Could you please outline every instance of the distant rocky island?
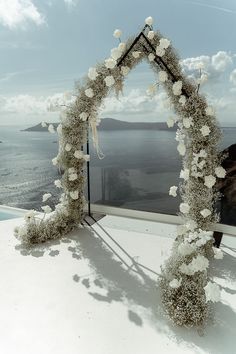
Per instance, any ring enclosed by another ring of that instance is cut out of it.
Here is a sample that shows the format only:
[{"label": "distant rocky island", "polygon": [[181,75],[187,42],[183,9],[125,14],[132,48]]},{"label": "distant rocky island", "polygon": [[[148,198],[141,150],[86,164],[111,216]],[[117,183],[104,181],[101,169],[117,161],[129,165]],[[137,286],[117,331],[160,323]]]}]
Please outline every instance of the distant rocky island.
[{"label": "distant rocky island", "polygon": [[[105,118],[101,119],[101,122],[97,129],[99,130],[107,131],[118,130],[170,130],[175,131],[177,127],[169,128],[168,129],[166,122],[154,122],[156,123],[148,122],[129,122],[118,120],[111,118]],[[36,125],[23,130],[23,131],[34,132],[46,132],[48,131],[47,127],[42,127],[41,123],[40,123]],[[59,124],[60,123],[49,123],[53,125],[55,129],[56,129]]]}]

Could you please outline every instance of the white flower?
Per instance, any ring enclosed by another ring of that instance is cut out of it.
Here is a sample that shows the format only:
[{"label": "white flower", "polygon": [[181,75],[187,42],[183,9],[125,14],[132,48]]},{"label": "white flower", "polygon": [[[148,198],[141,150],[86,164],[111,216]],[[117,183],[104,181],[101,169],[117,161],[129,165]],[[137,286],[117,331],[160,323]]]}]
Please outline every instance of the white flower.
[{"label": "white flower", "polygon": [[179,279],[173,279],[173,280],[169,282],[169,286],[174,289],[179,288],[181,284],[182,280],[183,279],[177,280]]},{"label": "white flower", "polygon": [[132,55],[135,59],[139,58],[139,57],[141,53],[140,51],[134,51],[133,50]]},{"label": "white flower", "polygon": [[209,135],[211,131],[210,132],[210,128],[206,125],[202,126],[202,128],[200,130],[202,134],[204,137]]},{"label": "white flower", "polygon": [[152,53],[151,52],[148,56],[148,58],[150,62],[154,61],[155,57],[156,56]]},{"label": "white flower", "polygon": [[121,72],[123,76],[125,76],[129,73],[130,69],[128,66],[122,66],[121,68]]},{"label": "white flower", "polygon": [[220,301],[221,298],[220,293],[220,289],[218,285],[214,283],[210,282],[209,281],[205,287],[204,287],[206,298],[207,303],[209,301],[216,302]]},{"label": "white flower", "polygon": [[215,168],[215,173],[218,178],[225,178],[226,174],[226,170],[221,166],[219,166]]},{"label": "white flower", "polygon": [[167,49],[170,45],[170,41],[169,40],[165,38],[161,38],[160,41],[160,42],[159,46],[164,49]]},{"label": "white flower", "polygon": [[114,37],[116,38],[120,38],[122,34],[122,31],[120,29],[116,29],[113,34]]},{"label": "white flower", "polygon": [[74,157],[78,159],[83,159],[83,154],[84,156],[83,151],[76,150],[74,153]]},{"label": "white flower", "polygon": [[145,19],[145,24],[148,24],[146,25],[152,26],[153,22],[153,18],[150,16]]},{"label": "white flower", "polygon": [[43,196],[42,201],[45,202],[53,195],[50,193],[45,193]]},{"label": "white flower", "polygon": [[111,50],[111,57],[115,60],[119,59],[121,57],[122,53],[120,49],[118,48],[114,48],[112,49]]},{"label": "white flower", "polygon": [[180,142],[177,147],[177,149],[180,155],[183,156],[184,156],[186,152],[186,148],[184,143],[182,142]]},{"label": "white flower", "polygon": [[188,129],[189,128],[193,125],[193,120],[190,116],[189,118],[183,118],[183,126]]},{"label": "white flower", "polygon": [[87,114],[89,113],[83,112],[82,112],[79,116],[82,121],[86,121],[89,115]]},{"label": "white flower", "polygon": [[149,31],[147,35],[148,39],[152,40],[154,38],[155,32],[153,31]]},{"label": "white flower", "polygon": [[51,123],[48,127],[48,131],[51,133],[55,133],[54,127]]},{"label": "white flower", "polygon": [[52,163],[55,167],[58,163],[58,158],[56,155],[56,157],[52,159]]},{"label": "white flower", "polygon": [[185,225],[178,225],[177,228],[177,235],[184,235],[185,234],[187,230]]},{"label": "white flower", "polygon": [[197,167],[202,170],[204,166],[206,163],[206,162],[207,161],[203,160],[197,164]]},{"label": "white flower", "polygon": [[179,208],[181,212],[181,213],[186,214],[188,214],[190,210],[190,208],[189,204],[185,203],[181,203],[179,207]]},{"label": "white flower", "polygon": [[175,82],[172,87],[173,94],[177,96],[180,95],[181,95],[182,91],[182,81],[178,80],[180,81]]},{"label": "white flower", "polygon": [[179,101],[180,105],[181,103],[183,107],[184,106],[186,102],[186,97],[183,95],[181,95]]},{"label": "white flower", "polygon": [[167,124],[168,128],[170,128],[174,126],[175,122],[176,121],[172,118],[170,116],[167,120]]},{"label": "white flower", "polygon": [[204,185],[208,187],[208,188],[212,188],[215,184],[216,182],[216,178],[214,176],[211,175],[205,176],[204,180],[205,179]]},{"label": "white flower", "polygon": [[205,245],[208,241],[212,239],[212,233],[208,231],[202,231],[204,232],[200,232],[198,236],[199,238],[196,242],[196,246],[199,247]]},{"label": "white flower", "polygon": [[168,74],[164,71],[163,70],[159,72],[159,81],[162,82],[166,82],[168,79]]},{"label": "white flower", "polygon": [[52,212],[52,210],[50,206],[48,205],[44,206],[41,207],[41,208],[44,212],[44,213],[48,214]]},{"label": "white flower", "polygon": [[212,107],[208,106],[205,110],[206,115],[210,116],[214,116],[214,111]]},{"label": "white flower", "polygon": [[68,143],[65,145],[65,149],[67,152],[71,151],[72,147],[72,145]]},{"label": "white flower", "polygon": [[220,260],[218,259],[223,259],[224,254],[223,253],[221,249],[214,247],[213,246],[214,258]]},{"label": "white flower", "polygon": [[90,155],[86,154],[84,156],[83,154],[83,158],[87,163],[90,159]]},{"label": "white flower", "polygon": [[211,215],[211,211],[208,209],[206,208],[202,210],[201,209],[200,213],[204,218],[209,217],[207,216]]},{"label": "white flower", "polygon": [[98,74],[96,68],[93,67],[89,68],[88,75],[88,76],[90,80],[95,80],[97,78]]},{"label": "white flower", "polygon": [[75,181],[78,177],[77,173],[72,173],[71,175],[70,173],[68,177],[69,181]]},{"label": "white flower", "polygon": [[87,97],[92,98],[94,95],[93,89],[89,88],[85,90],[85,94]]},{"label": "white flower", "polygon": [[200,271],[200,272],[204,271],[208,268],[209,264],[209,262],[207,258],[201,255],[197,255],[196,257],[192,259],[192,260],[188,265],[184,263],[179,267],[179,270],[183,273],[188,275],[192,275],[195,273]]},{"label": "white flower", "polygon": [[44,121],[42,121],[41,124],[42,127],[47,127],[47,123]]},{"label": "white flower", "polygon": [[106,68],[111,69],[113,69],[116,65],[117,61],[112,58],[109,58],[105,60],[105,64]]},{"label": "white flower", "polygon": [[195,250],[194,246],[192,244],[186,243],[181,243],[178,247],[178,253],[183,256],[186,256],[192,254]]},{"label": "white flower", "polygon": [[104,80],[106,84],[107,87],[110,87],[114,85],[115,81],[113,76],[111,75],[107,76],[106,76]]},{"label": "white flower", "polygon": [[169,190],[169,195],[175,197],[177,196],[177,191],[178,187],[176,186],[171,186]]},{"label": "white flower", "polygon": [[76,173],[76,169],[73,167],[69,168],[68,169],[68,173],[71,174],[72,173]]},{"label": "white flower", "polygon": [[163,48],[159,46],[157,46],[156,49],[156,55],[160,57],[164,56],[165,55],[165,51],[164,48]]},{"label": "white flower", "polygon": [[62,184],[60,180],[55,180],[54,183],[57,188],[62,188]]},{"label": "white flower", "polygon": [[57,128],[57,132],[58,134],[62,134],[62,124],[59,124]]},{"label": "white flower", "polygon": [[73,200],[77,200],[79,196],[79,195],[78,191],[72,191],[68,194],[70,194],[70,196]]},{"label": "white flower", "polygon": [[122,53],[124,51],[126,47],[126,43],[122,42],[120,43],[119,43],[118,48]]},{"label": "white flower", "polygon": [[186,223],[185,225],[187,229],[192,231],[196,229],[198,225],[197,224],[194,220],[190,219],[186,222]]},{"label": "white flower", "polygon": [[37,214],[35,210],[29,210],[24,216],[24,218],[26,222],[30,222],[30,221],[34,220],[35,215]]},{"label": "white flower", "polygon": [[181,170],[180,174],[180,178],[185,179],[183,180],[188,180],[190,175],[190,173],[189,169],[183,169],[185,170]]},{"label": "white flower", "polygon": [[208,78],[208,75],[206,74],[202,74],[200,78],[197,79],[197,84],[202,85],[207,82]]}]

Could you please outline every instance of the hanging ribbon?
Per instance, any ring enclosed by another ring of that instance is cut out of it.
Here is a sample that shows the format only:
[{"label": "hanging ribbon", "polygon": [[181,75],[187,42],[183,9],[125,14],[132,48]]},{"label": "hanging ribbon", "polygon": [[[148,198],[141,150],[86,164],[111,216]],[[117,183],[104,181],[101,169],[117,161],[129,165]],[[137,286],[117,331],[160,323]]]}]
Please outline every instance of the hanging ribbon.
[{"label": "hanging ribbon", "polygon": [[97,155],[99,159],[103,159],[105,156],[101,150],[99,146],[98,136],[97,129],[96,120],[90,120],[89,125],[90,123],[92,134],[93,144],[95,149],[97,153]]}]

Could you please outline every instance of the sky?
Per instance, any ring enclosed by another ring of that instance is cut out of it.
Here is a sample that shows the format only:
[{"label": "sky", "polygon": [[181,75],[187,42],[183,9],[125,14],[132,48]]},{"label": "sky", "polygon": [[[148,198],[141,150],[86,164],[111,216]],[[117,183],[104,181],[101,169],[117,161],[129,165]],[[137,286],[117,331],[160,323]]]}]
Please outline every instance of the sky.
[{"label": "sky", "polygon": [[[59,112],[48,112],[49,102],[59,102],[69,92],[73,92],[75,82],[87,74],[89,68],[109,57],[111,49],[118,45],[118,40],[112,36],[115,28],[122,29],[122,42],[130,36],[138,34],[142,28],[146,17],[152,16],[154,20],[154,28],[160,30],[165,38],[169,38],[181,57],[181,64],[186,75],[194,77],[199,74],[197,67],[200,62],[204,64],[204,71],[208,76],[208,80],[201,88],[201,92],[207,96],[208,102],[215,107],[220,124],[224,126],[236,126],[236,0],[230,0],[121,0],[117,1],[111,0],[0,0],[0,125],[22,125],[29,126],[43,121],[58,121]],[[165,104],[166,94],[160,88],[152,98],[146,92],[149,85],[155,83],[156,79],[147,64],[140,64],[127,78],[123,97],[118,100],[111,95],[105,101],[104,107],[101,108],[101,116],[131,121],[163,121],[171,114]]]}]

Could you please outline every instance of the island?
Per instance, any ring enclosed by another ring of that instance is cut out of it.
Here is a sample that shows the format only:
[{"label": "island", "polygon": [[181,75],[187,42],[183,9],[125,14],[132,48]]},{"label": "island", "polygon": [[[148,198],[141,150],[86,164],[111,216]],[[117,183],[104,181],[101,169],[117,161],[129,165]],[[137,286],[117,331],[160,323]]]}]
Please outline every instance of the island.
[{"label": "island", "polygon": [[[111,118],[105,118],[101,119],[101,122],[97,129],[99,130],[107,131],[120,130],[161,130],[176,131],[177,127],[175,126],[171,128],[168,128],[166,122],[131,122],[123,121]],[[41,123],[40,123],[36,125],[23,130],[23,131],[34,132],[46,132],[48,131],[47,127],[42,127]],[[54,127],[55,130],[58,127],[59,123],[51,123]]]}]

